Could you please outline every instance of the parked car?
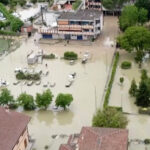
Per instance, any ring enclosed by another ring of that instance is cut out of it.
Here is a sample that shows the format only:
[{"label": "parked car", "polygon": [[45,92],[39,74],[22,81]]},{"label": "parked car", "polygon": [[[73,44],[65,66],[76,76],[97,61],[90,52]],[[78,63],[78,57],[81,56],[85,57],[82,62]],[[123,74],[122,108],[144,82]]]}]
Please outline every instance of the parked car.
[{"label": "parked car", "polygon": [[29,86],[33,85],[33,81],[29,81],[27,84],[27,86]]},{"label": "parked car", "polygon": [[64,86],[66,87],[70,87],[71,86],[73,82],[68,81],[66,85]]},{"label": "parked car", "polygon": [[18,85],[20,82],[21,81],[16,81],[12,84],[14,85]]},{"label": "parked car", "polygon": [[56,83],[54,82],[52,83],[50,83],[50,87],[55,87]]},{"label": "parked car", "polygon": [[41,84],[41,81],[38,81],[34,84],[39,85]]},{"label": "parked car", "polygon": [[43,84],[43,87],[48,87],[49,83],[50,82],[47,82]]}]

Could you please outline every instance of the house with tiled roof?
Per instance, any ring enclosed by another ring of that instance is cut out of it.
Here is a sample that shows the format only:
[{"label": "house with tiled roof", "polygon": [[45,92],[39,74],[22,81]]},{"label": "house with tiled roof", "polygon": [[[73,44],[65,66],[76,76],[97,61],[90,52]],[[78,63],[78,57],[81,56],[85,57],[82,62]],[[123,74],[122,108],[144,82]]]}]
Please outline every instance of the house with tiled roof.
[{"label": "house with tiled roof", "polygon": [[0,107],[0,150],[29,150],[31,145],[31,144],[29,141],[28,124],[31,118],[23,114],[13,111],[9,110],[8,108]]},{"label": "house with tiled roof", "polygon": [[60,150],[127,150],[128,148],[128,130],[124,129],[105,128],[92,127],[83,127],[80,133],[81,134],[75,134],[70,136],[67,144],[62,144],[59,149]]}]

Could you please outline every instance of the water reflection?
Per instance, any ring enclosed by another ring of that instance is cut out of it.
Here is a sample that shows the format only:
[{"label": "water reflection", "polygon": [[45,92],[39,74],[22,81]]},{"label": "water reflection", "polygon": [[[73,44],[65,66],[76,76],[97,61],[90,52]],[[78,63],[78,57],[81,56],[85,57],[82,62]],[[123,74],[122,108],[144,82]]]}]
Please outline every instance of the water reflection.
[{"label": "water reflection", "polygon": [[66,125],[71,124],[74,116],[73,112],[69,110],[66,110],[62,112],[58,112],[56,115],[56,118],[59,124],[62,125]]}]

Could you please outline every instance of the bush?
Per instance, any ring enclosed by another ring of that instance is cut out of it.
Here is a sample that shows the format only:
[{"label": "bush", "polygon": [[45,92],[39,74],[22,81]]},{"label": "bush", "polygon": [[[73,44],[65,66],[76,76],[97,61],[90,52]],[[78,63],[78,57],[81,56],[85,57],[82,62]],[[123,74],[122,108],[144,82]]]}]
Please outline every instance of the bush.
[{"label": "bush", "polygon": [[94,116],[93,115],[92,126],[95,127],[101,127],[116,128],[125,128],[127,126],[128,122],[127,117],[126,119],[126,115],[125,117],[122,112],[115,109],[116,108],[109,108],[111,107],[107,108],[102,111],[98,110]]},{"label": "bush", "polygon": [[78,55],[76,53],[72,52],[65,52],[64,55],[64,59],[69,60],[74,60],[78,59]]},{"label": "bush", "polygon": [[127,69],[131,68],[131,62],[127,61],[123,61],[125,62],[122,62],[121,67],[123,69]]},{"label": "bush", "polygon": [[150,107],[146,108],[141,108],[143,107],[139,108],[139,113],[142,114],[146,114],[150,115]]},{"label": "bush", "polygon": [[43,108],[46,109],[52,101],[53,95],[52,93],[49,89],[45,91],[41,94],[39,93],[36,94],[36,103],[39,108]]},{"label": "bush", "polygon": [[55,59],[55,54],[52,54],[52,53],[48,55],[43,55],[43,59]]},{"label": "bush", "polygon": [[21,93],[17,99],[17,101],[18,101],[20,105],[22,105],[25,110],[34,110],[36,107],[34,101],[34,99],[32,95],[29,95],[25,93],[22,93],[22,95]]},{"label": "bush", "polygon": [[146,144],[150,144],[150,139],[145,139],[144,142]]},{"label": "bush", "polygon": [[103,106],[105,109],[108,105],[110,95],[112,86],[114,79],[116,71],[117,66],[119,59],[119,53],[116,53],[115,58],[112,69],[111,76],[108,86],[105,97]]},{"label": "bush", "polygon": [[131,83],[131,88],[130,86],[129,92],[130,96],[136,97],[135,96],[137,95],[137,91],[138,91],[136,83],[134,79],[133,79]]},{"label": "bush", "polygon": [[58,94],[58,95],[55,102],[57,107],[61,106],[62,107],[65,109],[66,109],[66,106],[69,106],[73,100],[73,98],[71,94],[63,94],[62,93]]},{"label": "bush", "polygon": [[19,80],[40,80],[40,74],[37,73],[31,74],[28,73],[26,74],[22,72],[18,72],[16,75],[16,78]]}]

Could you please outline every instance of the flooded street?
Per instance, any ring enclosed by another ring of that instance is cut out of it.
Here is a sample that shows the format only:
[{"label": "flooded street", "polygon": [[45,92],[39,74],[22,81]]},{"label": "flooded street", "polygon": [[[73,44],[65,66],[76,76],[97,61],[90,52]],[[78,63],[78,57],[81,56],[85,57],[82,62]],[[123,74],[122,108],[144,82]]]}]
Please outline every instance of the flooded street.
[{"label": "flooded street", "polygon": [[[22,111],[32,117],[31,121],[29,125],[29,132],[32,138],[36,140],[34,147],[38,150],[43,150],[46,144],[52,150],[57,150],[60,144],[60,143],[64,143],[67,138],[62,138],[52,139],[51,136],[57,134],[59,135],[62,134],[68,135],[72,133],[78,133],[83,126],[90,126],[91,124],[92,117],[95,112],[97,108],[99,108],[107,77],[115,48],[112,45],[118,32],[117,18],[113,17],[105,17],[104,23],[104,29],[101,36],[93,43],[85,41],[86,42],[78,41],[72,41],[67,45],[65,41],[60,42],[56,44],[52,41],[46,40],[42,40],[39,45],[36,41],[35,43],[33,37],[26,42],[22,41],[21,47],[14,52],[10,54],[0,61],[0,66],[1,70],[0,74],[0,78],[7,80],[9,83],[8,89],[11,90],[12,94],[16,97],[22,92],[26,92],[34,96],[37,92],[41,93],[43,91],[47,89],[43,87],[43,83],[48,82],[56,82],[56,87],[50,88],[55,97],[54,97],[51,105],[46,111],[42,110],[37,110],[29,112]],[[12,82],[16,81],[14,71],[15,67],[27,67],[33,68],[36,70],[42,69],[44,72],[48,70],[50,74],[46,77],[42,76],[41,85],[36,85],[34,84],[30,87],[21,83],[18,85],[14,86]],[[42,50],[47,54],[54,53],[58,55],[59,59],[51,60],[44,60],[42,64],[38,64],[33,66],[27,66],[27,55],[31,50],[35,51]],[[55,102],[55,98],[58,93],[70,93],[73,95],[74,99],[68,110],[60,112],[54,112],[49,109],[53,106]],[[69,62],[59,58],[64,57],[63,56],[65,51],[75,51],[78,55],[80,59],[73,65],[70,65]],[[77,76],[73,84],[70,88],[66,88],[65,85],[67,81],[68,75],[73,72],[77,72]],[[87,50],[91,55],[91,59],[85,65],[81,64],[81,59]],[[42,44],[44,42],[48,44]],[[45,66],[47,63],[48,67]]]},{"label": "flooded street", "polygon": [[[141,69],[139,69],[138,65],[134,60],[135,53],[131,54],[124,51],[120,51],[120,58],[118,67],[116,73],[115,79],[113,85],[111,94],[109,102],[109,105],[114,106],[118,106],[123,108],[123,112],[131,113],[131,115],[127,115],[129,122],[127,129],[128,127],[129,131],[129,138],[132,139],[138,138],[141,139],[149,138],[150,136],[150,132],[149,128],[150,124],[150,117],[147,115],[139,115],[138,112],[138,107],[134,104],[135,100],[133,97],[132,99],[128,93],[131,83],[132,79],[135,79],[136,83],[139,83],[141,74]],[[130,61],[132,62],[132,66],[131,69],[121,69],[121,62],[123,62],[124,61]],[[148,71],[148,75],[150,75],[150,70],[149,65],[150,67],[150,61],[148,60],[144,62],[142,66],[142,69],[146,69]],[[124,82],[122,86],[119,83],[119,81],[120,77],[124,77]]]}]

